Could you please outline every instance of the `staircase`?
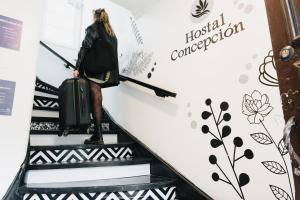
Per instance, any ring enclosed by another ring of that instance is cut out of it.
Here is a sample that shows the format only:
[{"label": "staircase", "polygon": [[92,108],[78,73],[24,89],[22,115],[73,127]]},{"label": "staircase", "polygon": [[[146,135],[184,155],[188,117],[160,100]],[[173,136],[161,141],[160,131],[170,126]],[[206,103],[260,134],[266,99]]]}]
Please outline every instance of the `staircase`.
[{"label": "staircase", "polygon": [[[106,112],[104,112],[102,124],[101,123],[105,145],[83,145],[84,139],[90,136],[77,130],[71,130],[68,136],[60,136],[58,117],[58,111],[57,88],[56,88],[37,79],[32,118],[30,136],[30,144],[26,164],[26,170],[23,179],[23,183],[19,190],[23,200],[171,200],[178,199],[177,192],[178,180],[172,176],[165,176],[157,175],[157,160],[121,130],[116,124],[112,122]],[[89,130],[93,131],[93,124]]]}]

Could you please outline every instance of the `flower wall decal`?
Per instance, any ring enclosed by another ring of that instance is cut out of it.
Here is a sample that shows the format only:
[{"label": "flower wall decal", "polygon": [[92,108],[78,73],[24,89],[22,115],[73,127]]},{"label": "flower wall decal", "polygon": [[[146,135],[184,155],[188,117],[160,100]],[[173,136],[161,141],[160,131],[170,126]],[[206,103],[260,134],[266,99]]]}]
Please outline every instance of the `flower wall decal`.
[{"label": "flower wall decal", "polygon": [[276,151],[282,160],[282,162],[274,161],[265,161],[261,162],[264,167],[270,172],[276,175],[286,175],[288,179],[290,188],[290,194],[283,189],[274,185],[270,185],[271,190],[276,199],[281,200],[294,200],[294,195],[292,189],[292,185],[290,175],[288,170],[287,163],[284,157],[288,152],[282,140],[276,143],[271,134],[263,122],[273,109],[274,108],[270,105],[269,98],[266,94],[262,94],[258,91],[254,90],[251,95],[245,94],[243,98],[242,109],[242,113],[247,116],[247,118],[250,124],[259,124],[263,126],[264,131],[257,133],[251,134],[251,137],[258,143],[262,145],[269,146],[275,145]]},{"label": "flower wall decal", "polygon": [[259,91],[255,90],[251,95],[245,94],[243,100],[242,106],[243,112],[244,115],[248,116],[248,120],[250,123],[251,124],[260,124],[263,120],[264,122],[264,117],[266,117],[273,109],[272,105],[271,107],[270,105],[268,96],[265,94],[262,95]]},{"label": "flower wall decal", "polygon": [[278,87],[279,85],[278,79],[277,76],[276,67],[272,50],[270,50],[268,54],[264,59],[264,62],[260,65],[259,70],[259,81],[263,84],[267,86]]}]

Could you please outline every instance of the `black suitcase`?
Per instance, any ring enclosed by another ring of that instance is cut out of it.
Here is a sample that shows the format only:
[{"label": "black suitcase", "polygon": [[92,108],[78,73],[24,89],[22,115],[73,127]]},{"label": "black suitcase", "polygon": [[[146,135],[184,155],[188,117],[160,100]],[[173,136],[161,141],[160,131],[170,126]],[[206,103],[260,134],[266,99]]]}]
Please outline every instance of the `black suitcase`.
[{"label": "black suitcase", "polygon": [[91,112],[90,105],[89,83],[87,80],[79,78],[74,78],[72,79],[67,79],[63,82],[59,88],[59,121],[61,133],[66,136],[70,130],[75,129],[83,130],[89,126],[91,122],[91,118],[90,113]]}]

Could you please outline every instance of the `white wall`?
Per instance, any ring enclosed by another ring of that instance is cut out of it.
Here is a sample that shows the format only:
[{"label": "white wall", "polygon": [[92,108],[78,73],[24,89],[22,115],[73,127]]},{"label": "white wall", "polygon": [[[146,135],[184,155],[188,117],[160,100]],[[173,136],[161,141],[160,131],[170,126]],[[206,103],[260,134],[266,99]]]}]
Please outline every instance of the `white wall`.
[{"label": "white wall", "polygon": [[[282,137],[283,121],[279,90],[278,87],[271,87],[261,84],[258,79],[260,66],[271,49],[271,43],[264,1],[255,2],[248,0],[242,2],[230,0],[222,1],[209,1],[209,14],[199,19],[191,18],[191,12],[196,9],[196,4],[200,1],[164,0],[156,4],[136,20],[144,42],[142,49],[148,52],[154,52],[154,55],[144,71],[131,76],[135,78],[177,93],[177,97],[164,99],[156,97],[153,93],[135,86],[129,83],[122,84],[117,88],[104,90],[104,105],[118,122],[197,186],[216,199],[242,199],[238,196],[243,194],[245,199],[276,199],[272,191],[284,191],[292,198],[293,182],[288,154],[282,157],[276,146]],[[201,50],[172,62],[170,57],[173,50],[182,49],[194,43],[186,44],[186,34],[193,30],[197,30],[219,18],[222,12],[225,20],[225,25],[210,33],[195,40],[197,42],[218,33],[221,28],[225,33],[228,27],[243,22],[244,30],[209,46],[207,51]],[[217,119],[220,111],[220,104],[224,101],[228,102],[231,118],[229,122],[221,122],[219,129],[226,125],[231,126],[231,135],[223,139],[225,145],[214,149],[211,145],[212,135],[202,133],[202,126],[207,125],[215,136],[220,138],[218,131],[212,117],[205,121],[201,116],[203,111],[210,111],[210,107],[204,104],[209,97],[212,101],[212,107]],[[265,108],[269,107],[262,123],[250,124],[245,106],[243,111],[243,97],[247,94],[255,98],[255,90],[259,91],[264,98]],[[243,146],[236,149],[236,158],[242,156],[247,148],[255,155],[253,159],[243,158],[236,162],[233,169],[229,162],[233,160],[234,148],[233,140],[237,137],[243,138]],[[210,155],[215,155],[220,166],[234,187],[221,181],[214,181],[211,176],[216,172],[222,180],[227,179],[216,165],[212,165],[209,161]],[[260,133],[268,135],[268,131],[275,144],[263,145],[252,139],[251,134]],[[122,46],[126,40],[125,35],[130,34],[131,26],[127,26],[127,32],[122,32],[119,36],[120,48],[124,55],[137,45]],[[239,188],[237,179],[241,173],[245,173],[250,179],[250,183]],[[117,22],[124,24],[126,19],[123,15],[117,16],[112,6],[110,16],[115,19],[114,28]],[[276,165],[282,174],[276,174],[270,164]],[[272,69],[270,62],[265,69],[272,73]],[[87,4],[95,7],[96,1]],[[152,75],[151,79],[147,78],[149,71]],[[127,22],[131,21],[128,13]],[[120,69],[125,66],[121,62]],[[270,185],[277,186],[270,189]],[[153,67],[155,72],[150,72]],[[130,5],[125,6],[130,9]]]},{"label": "white wall", "polygon": [[12,116],[0,116],[0,133],[1,131],[0,150],[1,166],[0,175],[1,179],[0,184],[0,197],[3,197],[7,189],[12,182],[18,171],[25,157],[28,142],[30,121],[33,102],[33,96],[35,83],[36,63],[39,42],[41,20],[43,11],[42,7],[43,1],[39,0],[17,1],[19,0],[0,0],[0,13],[5,16],[23,21],[23,29],[20,50],[18,51],[0,48],[0,79],[15,81],[16,83],[16,88]]}]

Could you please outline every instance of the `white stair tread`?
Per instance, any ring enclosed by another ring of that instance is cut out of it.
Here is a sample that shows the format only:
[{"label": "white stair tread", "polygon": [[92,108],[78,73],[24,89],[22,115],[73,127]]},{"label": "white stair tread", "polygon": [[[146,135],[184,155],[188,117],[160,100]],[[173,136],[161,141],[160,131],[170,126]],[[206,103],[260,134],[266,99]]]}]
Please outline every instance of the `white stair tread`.
[{"label": "white stair tread", "polygon": [[131,185],[152,184],[153,184],[170,181],[174,181],[173,179],[161,177],[151,175],[148,175],[144,176],[138,176],[126,177],[122,178],[98,180],[86,181],[65,182],[57,183],[47,183],[31,184],[27,184],[26,187],[29,188],[60,188],[89,187],[94,186],[92,187],[111,186]]},{"label": "white stair tread", "polygon": [[78,168],[56,169],[30,170],[26,172],[25,179],[25,183],[31,184],[36,183],[36,184],[47,183],[71,182],[78,181],[87,181],[103,179],[108,179],[121,178],[135,176],[139,176],[150,175],[150,164],[138,164],[136,165],[113,166],[97,167]]}]

